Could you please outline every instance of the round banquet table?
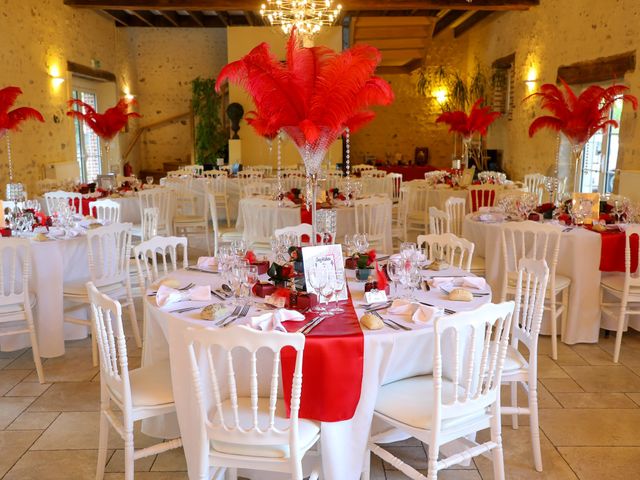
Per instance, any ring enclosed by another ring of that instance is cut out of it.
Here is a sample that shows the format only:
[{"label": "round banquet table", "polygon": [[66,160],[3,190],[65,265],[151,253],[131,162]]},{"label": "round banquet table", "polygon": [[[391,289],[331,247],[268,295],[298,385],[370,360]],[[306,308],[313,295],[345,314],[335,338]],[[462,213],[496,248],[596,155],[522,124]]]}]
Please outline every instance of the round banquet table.
[{"label": "round banquet table", "polygon": [[[102,198],[91,198],[90,194],[82,196],[87,200],[87,209],[88,207],[88,202],[91,202],[102,199],[107,199],[112,200],[120,204],[121,212],[121,222],[124,223],[140,224],[141,220],[140,213],[140,203],[136,194],[132,192],[124,195],[117,194]],[[51,215],[51,212],[49,212],[44,197],[37,197],[42,209],[47,215]],[[85,210],[83,214],[88,216],[89,212]]]},{"label": "round banquet table", "polygon": [[[560,234],[560,247],[556,272],[571,279],[567,320],[561,333],[562,341],[569,344],[598,342],[599,330],[601,325],[600,286],[601,273],[599,269],[601,250],[601,236],[597,233],[577,227],[565,233],[565,225],[556,225]],[[465,216],[463,224],[463,237],[475,243],[477,253],[485,258],[486,266],[486,278],[499,300],[502,287],[501,281],[504,270],[502,255],[502,229],[507,222],[495,223],[486,223],[475,219],[474,214]],[[542,327],[542,333],[549,334],[550,330],[546,315]]]},{"label": "round banquet table", "polygon": [[[352,418],[335,422],[321,422],[321,438],[323,478],[331,480],[359,480],[372,421],[377,389],[384,384],[413,376],[432,373],[433,341],[433,322],[419,324],[411,323],[407,316],[391,315],[387,313],[385,317],[390,318],[410,328],[410,330],[393,330],[387,327],[377,331],[364,331],[363,372],[359,399]],[[204,306],[206,302],[182,302],[159,308],[153,296],[144,296],[145,320],[143,365],[169,359],[177,414],[177,424],[175,415],[143,421],[143,432],[149,435],[162,438],[174,438],[181,434],[190,479],[210,479],[208,455],[209,447],[190,376],[188,352],[183,332],[189,327],[206,328],[211,326],[211,322],[198,319],[199,310],[178,314],[170,311],[189,306]],[[491,295],[478,297],[469,303],[447,301],[437,288],[427,292],[418,292],[420,300],[458,311],[474,309],[491,300]],[[183,284],[193,283],[219,288],[222,282],[220,275],[181,270],[169,275]],[[357,306],[362,304],[364,285],[353,278],[353,271],[346,271],[352,300],[359,318],[364,311]],[[460,275],[460,269],[453,268],[438,272],[425,271],[424,277],[435,275]],[[265,473],[241,472],[244,477],[265,479]],[[246,323],[256,310],[251,310],[245,319],[238,320],[237,324]],[[302,384],[314,381],[314,376],[306,374]],[[265,368],[270,369],[271,363],[265,364]],[[240,378],[238,385],[245,384]]]},{"label": "round banquet table", "polygon": [[[278,207],[277,201],[258,197],[251,197],[240,200],[239,207],[239,213],[236,225],[236,230],[243,233],[243,238],[249,243],[257,241],[265,241],[263,232],[272,232],[277,229],[289,226],[295,226],[301,224],[301,207],[292,203],[288,206]],[[383,224],[387,225],[381,251],[388,252],[392,251],[392,202],[386,195],[369,197],[369,199],[375,201],[379,210],[378,214],[384,216]],[[351,235],[356,233],[355,224],[355,207],[335,206],[337,229],[336,236],[338,241],[342,240],[345,235]]]},{"label": "round banquet table", "polygon": [[[64,322],[63,282],[73,282],[86,281],[89,276],[86,236],[78,236],[74,238],[44,241],[45,242],[31,241],[31,257],[32,271],[30,281],[30,292],[36,296],[37,302],[33,312],[35,327],[41,356],[47,358],[60,356],[65,354],[65,340],[85,338],[89,330],[83,326]],[[11,351],[31,346],[28,334],[0,338],[0,351]],[[76,311],[72,314],[81,318],[82,311]]]}]

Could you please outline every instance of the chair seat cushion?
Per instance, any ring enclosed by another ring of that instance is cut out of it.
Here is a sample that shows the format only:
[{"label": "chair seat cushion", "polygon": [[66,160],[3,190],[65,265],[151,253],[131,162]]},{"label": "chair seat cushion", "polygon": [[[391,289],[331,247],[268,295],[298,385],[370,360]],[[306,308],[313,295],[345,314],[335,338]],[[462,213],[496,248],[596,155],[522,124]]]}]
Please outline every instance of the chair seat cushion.
[{"label": "chair seat cushion", "polygon": [[[132,401],[133,407],[158,406],[173,403],[173,397],[170,366],[167,360],[129,371],[129,375],[131,388]],[[122,402],[120,392],[113,391],[114,396]]]},{"label": "chair seat cushion", "polygon": [[[625,273],[603,273],[601,279],[601,285],[605,288],[611,291],[616,292],[622,293],[624,291],[625,279]],[[636,286],[630,286],[629,292],[631,295],[635,295],[640,296],[640,287]]]},{"label": "chair seat cushion", "polygon": [[521,371],[528,367],[528,363],[521,353],[517,349],[510,345],[508,347],[504,365],[503,370],[503,376]]},{"label": "chair seat cushion", "polygon": [[[0,305],[0,315],[8,315],[17,313],[24,312],[24,308],[22,303],[14,303],[12,304]],[[29,295],[29,299],[31,308],[35,307],[36,303],[36,294],[30,291]]]},{"label": "chair seat cushion", "polygon": [[[280,444],[252,444],[247,441],[240,443],[230,442],[224,432],[212,433],[211,446],[214,451],[227,454],[259,457],[280,458],[288,458],[290,455],[288,443]],[[299,419],[298,428],[298,443],[300,452],[306,452],[315,442],[319,434],[320,428],[318,423],[310,420]],[[239,397],[238,402],[239,425],[244,429],[250,429],[253,425],[253,414],[250,397]],[[266,429],[269,423],[269,398],[258,398],[258,424],[262,430]],[[275,427],[281,430],[288,427],[289,423],[283,400],[279,399],[277,403],[274,422]],[[234,413],[229,399],[222,403],[222,409],[226,425],[230,427],[234,425]]]},{"label": "chair seat cushion", "polygon": [[[434,378],[430,375],[424,375],[401,380],[384,385],[379,389],[375,408],[375,412],[412,427],[426,430],[430,430],[432,426],[432,414],[434,409],[433,400]],[[478,411],[472,414],[444,419],[442,423],[443,429],[484,417],[486,413]],[[442,398],[445,403],[452,400],[455,389],[454,383],[442,379]],[[462,393],[462,389],[457,387],[458,393]]]},{"label": "chair seat cushion", "polygon": [[[89,279],[82,281],[65,283],[63,287],[63,294],[65,295],[86,297],[88,296],[86,287],[86,283]],[[102,293],[109,295],[120,290],[125,290],[125,285],[121,282],[116,283],[98,287],[99,291]]]}]

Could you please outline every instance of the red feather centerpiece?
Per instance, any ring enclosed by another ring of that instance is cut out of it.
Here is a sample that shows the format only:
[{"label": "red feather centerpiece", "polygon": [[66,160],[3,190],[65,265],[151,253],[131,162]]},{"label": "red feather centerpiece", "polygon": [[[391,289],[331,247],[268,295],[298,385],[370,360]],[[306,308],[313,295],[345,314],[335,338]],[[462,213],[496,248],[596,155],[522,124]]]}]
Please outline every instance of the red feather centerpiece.
[{"label": "red feather centerpiece", "polygon": [[[129,101],[123,98],[115,106],[108,109],[102,114],[96,112],[94,108],[90,105],[77,99],[68,100],[68,105],[70,109],[66,114],[70,117],[77,118],[83,121],[102,139],[109,142],[127,125],[129,118],[134,117],[140,118],[140,114],[133,112],[128,112],[130,105],[135,104],[135,100]],[[85,111],[82,111],[73,107],[80,107]]]},{"label": "red feather centerpiece", "polygon": [[[44,122],[44,119],[40,112],[30,107],[20,107],[9,111],[23,91],[18,87],[14,86],[10,86],[0,89],[0,138],[6,135],[8,163],[8,170],[9,182],[7,186],[7,200],[21,200],[14,195],[13,178],[13,169],[9,131],[17,131],[20,124],[24,121],[32,119]],[[24,191],[21,185],[17,189],[17,194],[22,195]]]},{"label": "red feather centerpiece", "polygon": [[[375,114],[369,107],[391,104],[394,98],[390,85],[384,80],[373,75],[381,60],[380,52],[376,48],[365,45],[357,45],[341,53],[336,52],[324,46],[303,47],[294,28],[287,44],[286,62],[282,63],[273,55],[266,43],[260,44],[244,57],[227,65],[221,70],[216,83],[217,90],[227,80],[243,87],[253,99],[256,109],[247,115],[247,121],[260,136],[273,139],[282,131],[290,137],[298,148],[305,165],[311,192],[307,196],[307,202],[311,204],[314,229],[315,225],[317,178],[325,155],[331,143],[344,133],[353,133],[374,118]],[[315,231],[312,238],[316,239]]]},{"label": "red feather centerpiece", "polygon": [[[481,137],[486,136],[488,128],[495,120],[502,115],[498,112],[492,112],[490,106],[480,107],[484,99],[480,98],[473,104],[469,113],[462,111],[456,111],[444,112],[436,118],[436,123],[444,123],[449,126],[449,132],[462,135],[463,143],[464,166],[468,168],[469,153],[473,136],[478,133]],[[475,155],[476,163],[483,159],[483,155]],[[480,167],[485,165],[477,165]]]},{"label": "red feather centerpiece", "polygon": [[607,88],[595,85],[589,86],[577,96],[573,89],[561,78],[562,90],[554,84],[543,84],[539,91],[524,99],[539,98],[542,109],[550,111],[553,115],[545,115],[537,117],[531,124],[529,128],[529,136],[532,137],[539,131],[546,128],[563,134],[572,145],[572,166],[574,170],[574,188],[578,186],[579,176],[579,166],[582,156],[582,152],[586,143],[596,132],[605,130],[609,126],[617,127],[619,123],[610,118],[610,113],[615,101],[619,99],[630,103],[635,111],[639,105],[636,97],[627,93],[628,87],[621,85],[613,85]]}]

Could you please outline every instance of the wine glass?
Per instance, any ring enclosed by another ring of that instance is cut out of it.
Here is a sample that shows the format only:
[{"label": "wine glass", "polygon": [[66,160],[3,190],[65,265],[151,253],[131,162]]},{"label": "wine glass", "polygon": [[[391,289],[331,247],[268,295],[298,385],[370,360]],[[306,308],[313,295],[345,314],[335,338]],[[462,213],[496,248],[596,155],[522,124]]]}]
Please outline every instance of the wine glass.
[{"label": "wine glass", "polygon": [[154,177],[152,176],[146,176],[146,184],[150,186],[152,185],[154,181]]},{"label": "wine glass", "polygon": [[359,254],[364,254],[369,247],[369,242],[366,234],[354,234],[353,239],[354,247]]},{"label": "wine glass", "polygon": [[[308,275],[306,279],[311,287],[315,292],[319,300],[320,298],[322,289],[326,286],[328,279],[325,271],[317,268],[310,268],[308,271]],[[320,303],[311,310],[325,313],[326,309],[322,307]]]},{"label": "wine glass", "polygon": [[324,274],[325,280],[324,284],[320,288],[319,292],[325,306],[324,311],[326,312],[330,312],[327,307],[331,298],[332,298],[334,294],[333,280],[327,273],[325,270]]},{"label": "wine glass", "polygon": [[246,246],[246,242],[242,239],[236,239],[231,242],[231,247],[233,254],[237,256],[239,258],[244,258],[246,254],[247,247]]},{"label": "wine glass", "polygon": [[408,275],[408,279],[411,289],[411,296],[412,300],[416,300],[417,296],[416,291],[420,288],[420,284],[422,280],[422,275],[419,268],[414,264],[412,264],[409,270]]},{"label": "wine glass", "polygon": [[246,269],[245,282],[245,286],[248,290],[248,299],[245,305],[253,305],[256,303],[252,300],[253,294],[253,289],[254,285],[258,282],[259,276],[258,267],[254,265],[249,265]]},{"label": "wine glass", "polygon": [[332,284],[333,290],[333,300],[335,303],[335,307],[330,311],[333,313],[338,313],[345,312],[343,308],[339,306],[339,298],[338,300],[339,294],[344,290],[345,281],[344,274],[340,274],[336,271]]},{"label": "wine glass", "polygon": [[391,257],[387,265],[387,273],[394,286],[394,293],[392,298],[398,298],[398,290],[397,283],[400,278],[401,271],[403,267],[404,261],[401,257]]}]

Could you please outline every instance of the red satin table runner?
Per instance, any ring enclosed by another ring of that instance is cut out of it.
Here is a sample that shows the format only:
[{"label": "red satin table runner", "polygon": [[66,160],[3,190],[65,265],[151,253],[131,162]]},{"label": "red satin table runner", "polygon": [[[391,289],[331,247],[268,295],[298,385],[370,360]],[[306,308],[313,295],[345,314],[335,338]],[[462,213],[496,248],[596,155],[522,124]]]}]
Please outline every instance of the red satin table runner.
[{"label": "red satin table runner", "polygon": [[[327,317],[306,336],[302,373],[303,377],[301,401],[299,416],[303,418],[326,422],[334,422],[352,419],[360,399],[363,370],[364,348],[364,337],[350,297],[347,301],[339,302],[344,312]],[[288,411],[290,406],[291,382],[295,364],[296,354],[292,348],[286,348],[281,354],[283,381],[283,390]],[[306,322],[285,322],[284,326],[290,333],[297,330]],[[306,321],[313,319],[318,313],[306,313]]]},{"label": "red satin table runner", "polygon": [[[625,272],[625,257],[626,235],[624,231],[606,231],[600,232],[601,238],[601,248],[600,271],[605,272]],[[638,265],[638,235],[632,235],[630,240],[631,246],[631,272],[636,272]]]}]

